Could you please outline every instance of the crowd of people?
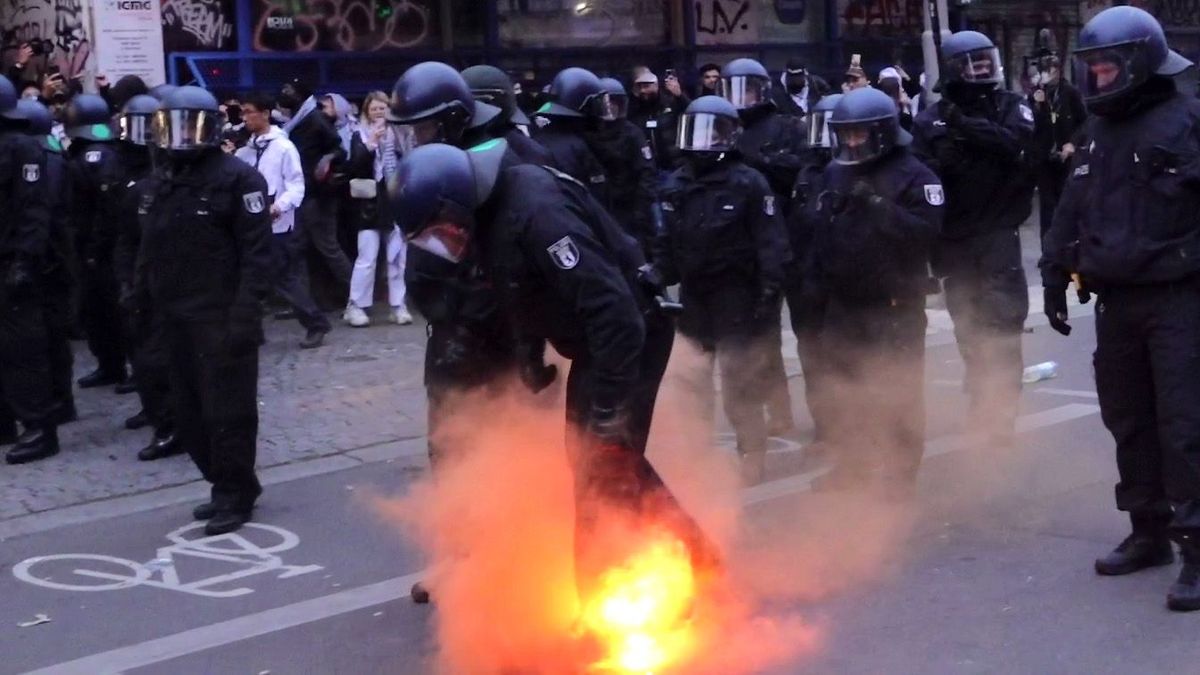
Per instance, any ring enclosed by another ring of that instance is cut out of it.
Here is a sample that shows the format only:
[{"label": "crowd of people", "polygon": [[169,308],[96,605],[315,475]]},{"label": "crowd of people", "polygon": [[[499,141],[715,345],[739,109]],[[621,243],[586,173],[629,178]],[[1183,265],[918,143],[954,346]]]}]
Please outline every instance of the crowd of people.
[{"label": "crowd of people", "polygon": [[381,278],[393,322],[410,324],[409,302],[429,324],[425,366],[431,457],[436,468],[449,452],[440,430],[457,413],[452,394],[501,386],[510,376],[537,393],[560,376],[545,358],[547,344],[571,361],[565,392],[583,568],[597,504],[610,503],[672,523],[698,559],[712,559],[711,547],[644,457],[658,389],[678,330],[721,371],[723,408],[734,430],[746,483],[764,479],[767,439],[795,426],[782,355],[782,308],[787,303],[815,429],[808,455],[831,463],[818,490],[871,490],[890,500],[910,498],[923,450],[925,297],[943,291],[966,369],[967,425],[978,440],[998,449],[1013,446],[1022,370],[1021,337],[1029,306],[1019,235],[1039,188],[1046,312],[1055,331],[1069,333],[1065,293],[1072,278],[1082,301],[1100,295],[1096,364],[1100,405],[1118,446],[1118,507],[1131,513],[1133,535],[1095,565],[1100,574],[1124,574],[1173,560],[1169,537],[1180,543],[1186,565],[1168,600],[1173,609],[1200,610],[1199,375],[1192,345],[1200,329],[1196,290],[1198,103],[1177,93],[1170,78],[1191,64],[1168,49],[1160,26],[1143,11],[1123,6],[1100,13],[1080,34],[1080,90],[1062,80],[1059,56],[1044,54],[1027,97],[1006,90],[1000,50],[982,33],[964,30],[944,39],[935,101],[898,64],[884,69],[873,85],[856,54],[837,93],[796,59],[776,76],[753,58],[703,65],[690,97],[675,72],[636,67],[626,82],[567,67],[536,97],[517,90],[504,70],[426,62],[406,70],[390,93],[373,92],[357,105],[293,79],[278,92],[224,100],[198,87],[155,87],[127,77],[93,95],[0,80],[0,208],[7,215],[0,247],[0,377],[5,405],[0,434],[13,464],[57,453],[56,427],[73,419],[70,337],[80,328],[100,366],[77,385],[126,387],[139,393],[155,440],[138,455],[147,461],[186,450],[212,486],[212,500],[194,510],[211,534],[232,531],[247,521],[261,490],[254,473],[260,323],[272,289],[306,329],[302,347],[319,348],[331,326],[307,279],[310,255],[346,293],[344,322],[367,326]]}]

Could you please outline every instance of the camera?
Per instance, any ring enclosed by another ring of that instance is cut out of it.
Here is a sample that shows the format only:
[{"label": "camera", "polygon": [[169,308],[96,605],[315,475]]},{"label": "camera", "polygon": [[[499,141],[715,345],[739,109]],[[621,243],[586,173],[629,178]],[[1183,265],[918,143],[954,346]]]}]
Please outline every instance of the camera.
[{"label": "camera", "polygon": [[45,40],[40,40],[36,39],[26,43],[31,49],[33,56],[41,56],[51,54],[55,47],[53,41],[47,39]]}]

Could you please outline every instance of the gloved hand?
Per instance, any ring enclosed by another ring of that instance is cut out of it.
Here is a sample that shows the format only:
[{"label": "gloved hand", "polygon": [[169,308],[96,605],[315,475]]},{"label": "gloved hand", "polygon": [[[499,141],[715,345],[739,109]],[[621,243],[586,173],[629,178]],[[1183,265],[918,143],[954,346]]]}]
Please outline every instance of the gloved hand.
[{"label": "gloved hand", "polygon": [[1051,328],[1065,336],[1069,336],[1073,328],[1067,323],[1068,315],[1065,285],[1050,287],[1044,287],[1043,291],[1044,299],[1044,311],[1049,320]]},{"label": "gloved hand", "polygon": [[637,271],[637,280],[647,292],[654,296],[661,295],[665,288],[665,283],[661,274],[655,266],[649,262],[639,267]]},{"label": "gloved hand", "polygon": [[869,182],[865,180],[858,180],[852,187],[848,197],[851,203],[858,208],[874,209],[883,205],[883,198],[876,191],[873,185]]},{"label": "gloved hand", "polygon": [[627,413],[622,406],[594,403],[589,412],[584,429],[589,439],[603,446],[611,446],[626,447],[630,445],[629,421]]},{"label": "gloved hand", "polygon": [[263,340],[261,322],[257,316],[250,316],[234,314],[230,318],[227,330],[226,345],[231,352],[242,353],[258,349]]},{"label": "gloved hand", "polygon": [[34,278],[31,267],[25,261],[17,260],[10,265],[4,280],[4,285],[9,294],[15,297],[19,297],[29,291],[34,282]]},{"label": "gloved hand", "polygon": [[547,388],[556,380],[558,372],[556,365],[552,364],[547,365],[543,363],[528,362],[523,364],[519,370],[519,375],[522,382],[533,394],[538,394]]},{"label": "gloved hand", "polygon": [[941,104],[941,116],[943,120],[947,125],[952,127],[960,125],[963,121],[964,115],[960,107],[946,99],[942,99]]}]

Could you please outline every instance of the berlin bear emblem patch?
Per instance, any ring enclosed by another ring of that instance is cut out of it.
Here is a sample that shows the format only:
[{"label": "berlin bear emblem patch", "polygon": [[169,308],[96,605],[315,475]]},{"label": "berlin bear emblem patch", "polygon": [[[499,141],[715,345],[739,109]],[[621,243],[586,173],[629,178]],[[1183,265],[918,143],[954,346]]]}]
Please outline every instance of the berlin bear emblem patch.
[{"label": "berlin bear emblem patch", "polygon": [[547,248],[547,250],[555,264],[560,268],[564,270],[570,270],[576,267],[580,259],[580,252],[569,235],[559,240]]},{"label": "berlin bear emblem patch", "polygon": [[254,192],[243,195],[243,201],[245,208],[249,213],[254,214],[262,213],[265,207],[265,202],[264,197],[261,191]]},{"label": "berlin bear emblem patch", "polygon": [[940,206],[944,204],[944,194],[942,185],[932,184],[930,185],[925,185],[924,190],[926,201],[931,205],[936,206]]},{"label": "berlin bear emblem patch", "polygon": [[40,178],[40,166],[37,164],[24,164],[22,173],[23,178],[26,182],[31,183],[37,182]]}]

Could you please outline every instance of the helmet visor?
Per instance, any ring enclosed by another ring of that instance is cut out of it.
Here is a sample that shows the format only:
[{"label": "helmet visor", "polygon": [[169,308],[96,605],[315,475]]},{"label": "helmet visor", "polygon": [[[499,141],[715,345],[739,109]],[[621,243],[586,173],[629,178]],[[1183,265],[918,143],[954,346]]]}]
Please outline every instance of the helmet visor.
[{"label": "helmet visor", "polygon": [[509,93],[502,89],[472,89],[473,96],[476,101],[503,108],[507,103]]},{"label": "helmet visor", "polygon": [[223,124],[222,114],[216,112],[201,110],[160,110],[153,115],[152,134],[156,145],[161,148],[171,150],[183,150],[215,145],[219,143],[221,128]]},{"label": "helmet visor", "polygon": [[1140,43],[1127,43],[1076,52],[1074,60],[1075,66],[1075,81],[1086,101],[1095,102],[1122,95],[1138,87],[1149,78],[1150,70],[1145,51]]},{"label": "helmet visor", "polygon": [[688,113],[681,117],[678,128],[677,145],[680,150],[698,152],[726,152],[734,149],[740,128],[739,122],[728,117],[709,113]]},{"label": "helmet visor", "polygon": [[153,124],[151,115],[141,114],[122,114],[118,119],[121,140],[138,145],[150,145],[154,143],[155,137],[152,128]]},{"label": "helmet visor", "polygon": [[832,138],[833,160],[841,165],[858,165],[872,161],[880,157],[890,148],[882,128],[882,123],[877,121],[840,124],[836,123],[830,124]]},{"label": "helmet visor", "polygon": [[613,119],[625,119],[628,114],[628,95],[624,94],[619,94],[609,93],[609,99],[614,116]]},{"label": "helmet visor", "polygon": [[588,98],[585,103],[582,111],[586,116],[600,119],[606,121],[612,121],[618,119],[618,109],[614,106],[611,95],[605,91],[594,95]]},{"label": "helmet visor", "polygon": [[392,124],[397,136],[401,141],[402,150],[409,149],[433,143],[449,143],[442,121],[436,117],[429,117],[415,122],[403,124]]},{"label": "helmet visor", "polygon": [[998,47],[989,47],[959,54],[946,59],[946,71],[949,79],[968,83],[987,84],[999,84],[1003,82],[1003,67]]},{"label": "helmet visor", "polygon": [[754,107],[767,102],[767,95],[770,85],[769,80],[756,76],[735,76],[721,79],[720,95],[740,110]]},{"label": "helmet visor", "polygon": [[827,149],[831,147],[831,139],[829,125],[829,121],[830,111],[814,111],[808,115],[808,145],[811,147],[823,148]]}]

